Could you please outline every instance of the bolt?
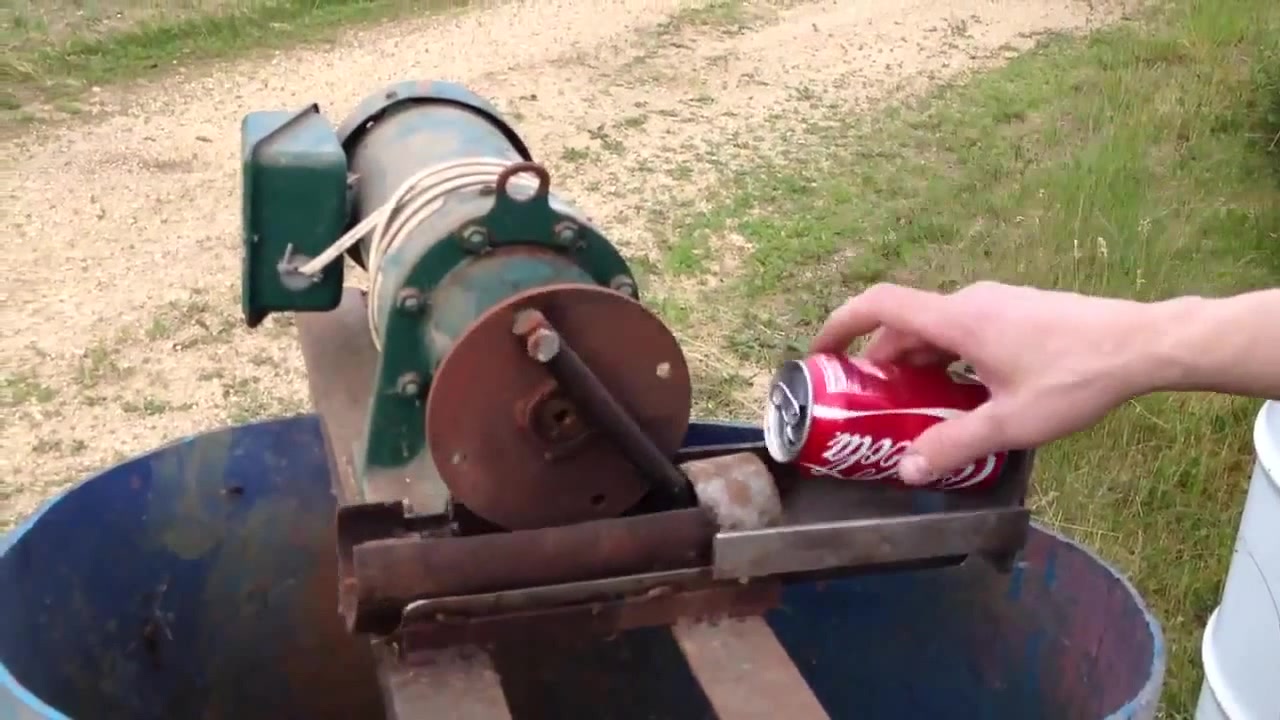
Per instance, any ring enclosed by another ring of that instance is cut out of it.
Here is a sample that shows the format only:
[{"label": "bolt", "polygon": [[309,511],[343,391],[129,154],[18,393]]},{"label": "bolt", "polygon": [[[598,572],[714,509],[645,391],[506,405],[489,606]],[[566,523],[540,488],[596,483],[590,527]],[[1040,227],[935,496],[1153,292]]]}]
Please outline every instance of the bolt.
[{"label": "bolt", "polygon": [[408,397],[416,397],[420,395],[422,388],[421,382],[419,376],[415,373],[407,373],[398,378],[396,389],[400,395]]},{"label": "bolt", "polygon": [[611,280],[610,284],[610,288],[635,299],[637,293],[637,289],[633,280],[629,277],[625,275],[618,275]]},{"label": "bolt", "polygon": [[474,252],[482,252],[488,248],[489,240],[489,236],[488,232],[484,227],[478,226],[473,226],[463,231],[462,235],[464,243],[468,249]]},{"label": "bolt", "polygon": [[553,330],[546,328],[537,328],[527,336],[526,348],[530,357],[541,363],[546,363],[553,359],[560,350],[561,340],[559,335]]},{"label": "bolt", "polygon": [[579,235],[579,228],[575,223],[569,222],[562,222],[555,228],[556,240],[562,245],[566,247],[575,246]]},{"label": "bolt", "polygon": [[404,312],[415,313],[422,311],[425,306],[424,300],[420,292],[413,288],[404,288],[397,294],[397,307]]},{"label": "bolt", "polygon": [[539,311],[535,309],[526,309],[517,312],[514,319],[512,331],[516,335],[520,337],[528,337],[535,329],[548,326],[545,316]]}]

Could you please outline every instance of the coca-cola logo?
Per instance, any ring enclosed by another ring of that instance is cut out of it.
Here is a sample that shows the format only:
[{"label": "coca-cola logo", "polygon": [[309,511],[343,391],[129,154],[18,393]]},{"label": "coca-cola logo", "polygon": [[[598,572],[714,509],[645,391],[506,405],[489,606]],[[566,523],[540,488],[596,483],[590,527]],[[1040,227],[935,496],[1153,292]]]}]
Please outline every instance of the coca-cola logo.
[{"label": "coca-cola logo", "polygon": [[[900,440],[863,433],[841,431],[836,433],[829,439],[820,456],[822,463],[801,462],[803,466],[817,475],[846,479],[871,481],[896,477],[899,463],[912,443],[908,440]],[[894,415],[925,415],[941,420],[959,415],[961,411],[947,408],[928,408],[855,411],[817,405],[813,410],[814,417],[838,420],[847,420],[864,417]],[[998,463],[997,455],[991,454],[935,481],[932,486],[942,489],[963,489],[981,483],[993,473]]]}]

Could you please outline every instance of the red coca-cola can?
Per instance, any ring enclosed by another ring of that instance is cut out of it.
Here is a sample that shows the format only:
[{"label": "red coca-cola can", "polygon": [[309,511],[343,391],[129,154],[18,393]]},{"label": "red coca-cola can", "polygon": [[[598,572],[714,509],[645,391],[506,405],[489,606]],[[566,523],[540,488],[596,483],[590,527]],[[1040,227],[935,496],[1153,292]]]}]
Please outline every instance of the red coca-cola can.
[{"label": "red coca-cola can", "polygon": [[[989,398],[989,390],[970,372],[959,367],[888,365],[874,364],[862,358],[822,353],[784,363],[772,379],[766,404],[764,427],[767,450],[776,462],[793,465],[810,476],[869,481],[899,482],[897,467],[909,446],[927,427],[978,407]],[[997,479],[1008,454],[998,453],[985,456],[964,468],[935,480],[928,487],[947,490],[975,489],[987,486]]]}]

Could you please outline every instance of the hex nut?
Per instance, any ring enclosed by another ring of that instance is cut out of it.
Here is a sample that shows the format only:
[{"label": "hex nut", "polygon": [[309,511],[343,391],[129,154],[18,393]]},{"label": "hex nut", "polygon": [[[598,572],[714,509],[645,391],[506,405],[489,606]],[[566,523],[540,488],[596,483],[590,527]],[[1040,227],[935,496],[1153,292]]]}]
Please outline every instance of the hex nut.
[{"label": "hex nut", "polygon": [[610,283],[610,288],[633,298],[637,297],[637,289],[633,280],[629,277],[625,275],[620,275],[613,278]]},{"label": "hex nut", "polygon": [[465,246],[470,250],[474,252],[486,250],[489,245],[489,232],[483,227],[475,226],[464,230],[462,237]]},{"label": "hex nut", "polygon": [[415,373],[407,373],[398,379],[396,388],[397,392],[403,396],[410,397],[415,397],[421,394],[422,388],[420,377]]},{"label": "hex nut", "polygon": [[404,288],[397,294],[397,306],[400,310],[411,313],[416,313],[421,311],[425,308],[425,303],[424,299],[419,291],[413,288]]}]

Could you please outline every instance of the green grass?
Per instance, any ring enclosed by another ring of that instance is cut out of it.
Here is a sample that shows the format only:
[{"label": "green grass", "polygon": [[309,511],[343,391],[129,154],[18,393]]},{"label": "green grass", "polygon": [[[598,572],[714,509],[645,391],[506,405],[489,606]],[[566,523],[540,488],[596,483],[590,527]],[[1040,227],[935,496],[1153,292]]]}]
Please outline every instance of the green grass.
[{"label": "green grass", "polygon": [[[834,105],[819,104],[809,131],[811,151],[743,172],[713,210],[688,217],[681,237],[670,243],[667,276],[704,273],[717,238],[733,231],[751,243],[737,273],[700,301],[736,320],[725,341],[744,364],[767,367],[806,342],[826,314],[849,294],[882,279],[946,289],[982,278],[1148,299],[1187,293],[1228,293],[1280,283],[1280,4],[1270,0],[1180,0],[1149,17],[1081,39],[1050,38],[1011,64],[865,121]],[[1120,409],[1095,429],[1052,445],[1039,454],[1034,502],[1039,517],[1088,542],[1129,573],[1164,623],[1172,650],[1164,705],[1167,718],[1190,718],[1199,684],[1198,633],[1218,600],[1251,464],[1250,432],[1258,402],[1210,396],[1151,396]],[[712,413],[734,379],[704,375],[704,411]],[[691,313],[685,328],[696,333],[697,313]]]},{"label": "green grass", "polygon": [[469,0],[97,0],[22,0],[0,11],[0,46],[0,118],[11,120],[36,118],[35,110],[71,115],[79,111],[76,101],[90,87],[143,77],[172,68],[176,63],[225,58],[253,50],[287,46],[329,39],[354,24],[374,22],[409,13],[467,6]]}]

